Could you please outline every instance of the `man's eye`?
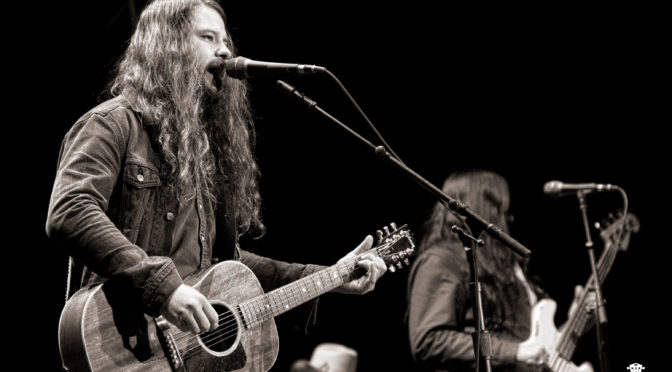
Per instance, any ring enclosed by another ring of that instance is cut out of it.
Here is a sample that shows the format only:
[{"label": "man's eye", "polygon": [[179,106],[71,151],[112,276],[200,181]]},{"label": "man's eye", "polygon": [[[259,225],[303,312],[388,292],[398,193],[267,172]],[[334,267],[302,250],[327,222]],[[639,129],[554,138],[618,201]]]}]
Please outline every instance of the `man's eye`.
[{"label": "man's eye", "polygon": [[214,37],[211,35],[202,35],[202,38],[208,41],[214,41]]}]

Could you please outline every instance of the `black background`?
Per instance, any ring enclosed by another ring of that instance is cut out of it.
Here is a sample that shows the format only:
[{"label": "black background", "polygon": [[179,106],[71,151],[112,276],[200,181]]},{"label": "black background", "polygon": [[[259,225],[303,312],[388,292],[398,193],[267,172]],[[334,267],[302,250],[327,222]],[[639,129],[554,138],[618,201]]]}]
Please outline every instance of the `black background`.
[{"label": "black background", "polygon": [[[667,170],[664,128],[670,116],[658,116],[663,104],[662,55],[669,42],[663,43],[656,9],[605,6],[601,8],[547,6],[532,8],[475,7],[467,9],[421,1],[382,6],[342,2],[295,2],[269,4],[225,2],[228,26],[240,54],[252,59],[322,65],[338,76],[399,156],[413,169],[439,187],[448,173],[469,167],[496,170],[509,180],[512,192],[513,236],[533,251],[531,270],[542,278],[549,293],[558,302],[557,323],[564,322],[575,284],[583,284],[590,272],[576,197],[550,198],[541,193],[545,181],[612,183],[627,190],[631,210],[639,219],[642,229],[632,237],[628,251],[620,253],[603,289],[609,317],[612,370],[621,371],[634,361],[655,369],[652,335],[662,321],[657,318],[655,263],[663,264],[665,230],[655,227],[669,205],[663,183]],[[66,256],[46,239],[44,224],[61,139],[76,119],[99,101],[99,96],[132,30],[132,8],[127,1],[86,2],[51,3],[24,11],[33,15],[14,31],[20,34],[13,63],[19,83],[12,92],[9,109],[21,113],[12,120],[10,137],[25,140],[9,163],[20,165],[13,177],[24,174],[35,189],[27,198],[19,181],[10,194],[18,212],[21,242],[16,268],[38,262],[17,286],[22,295],[33,294],[27,308],[40,310],[37,322],[20,313],[27,326],[17,344],[32,351],[28,364],[46,363],[45,370],[58,370],[57,324],[63,302]],[[243,248],[282,260],[330,264],[355,247],[367,235],[391,222],[409,225],[418,238],[434,199],[409,179],[378,160],[371,151],[330,122],[276,90],[272,80],[252,80],[252,102],[258,135],[256,151],[262,174],[261,185],[268,234],[259,241],[243,240]],[[404,322],[407,271],[385,274],[373,292],[364,296],[325,295],[321,300],[317,324],[308,336],[279,320],[280,354],[273,371],[287,371],[294,360],[309,357],[314,347],[321,342],[339,342],[359,352],[359,371],[418,370],[411,359]],[[376,144],[374,136],[334,83],[327,76],[308,76],[286,79],[322,107]],[[588,195],[588,216],[593,223],[623,206],[619,193]],[[595,335],[592,331],[581,341],[575,360],[595,363]],[[602,243],[597,232],[592,231],[599,255]],[[137,13],[145,3],[137,1]]]}]

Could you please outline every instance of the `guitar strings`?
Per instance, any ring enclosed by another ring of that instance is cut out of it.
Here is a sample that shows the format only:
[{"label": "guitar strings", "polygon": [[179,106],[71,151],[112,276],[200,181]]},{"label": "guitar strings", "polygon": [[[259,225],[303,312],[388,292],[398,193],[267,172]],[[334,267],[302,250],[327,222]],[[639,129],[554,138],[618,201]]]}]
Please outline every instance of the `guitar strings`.
[{"label": "guitar strings", "polygon": [[[238,332],[237,321],[236,322],[236,326],[230,327],[230,323],[220,327],[205,337],[201,338],[205,345],[210,348],[231,338],[237,336]],[[187,357],[194,354],[190,352],[196,351],[198,353],[203,351],[198,342],[198,335],[193,335],[187,339],[186,345],[182,346],[185,348],[184,355]],[[218,332],[219,330],[223,330],[223,332]],[[318,291],[312,294],[321,292]]]},{"label": "guitar strings", "polygon": [[[570,359],[565,359],[565,356],[571,356],[576,346],[575,342],[572,337],[567,337],[582,331],[589,320],[590,313],[587,312],[579,306],[575,311],[580,311],[568,321],[571,323],[566,327],[561,340],[554,350],[552,350],[548,358],[547,365],[555,371],[564,371],[574,366]],[[600,258],[597,265],[598,271],[598,279],[601,283],[605,278],[618,252],[618,245],[614,250],[610,240],[606,240],[604,252]],[[588,295],[587,288],[597,279],[591,274],[586,285],[586,289],[579,300],[579,304],[583,305]],[[625,229],[624,223],[620,228]],[[605,262],[610,262],[610,264],[605,264]]]},{"label": "guitar strings", "polygon": [[[247,306],[253,316],[257,316],[261,314],[275,316],[272,307],[262,301],[261,297],[271,298],[272,294],[281,293],[277,289],[269,293],[250,300],[239,305],[240,306]],[[333,288],[325,290],[328,291],[344,283],[342,282],[334,286],[334,278],[342,278],[338,276],[324,275],[324,271],[335,267],[340,275],[340,269],[348,269],[343,267],[351,264],[355,261],[360,259],[361,254],[336,264],[329,268],[314,273],[321,276],[322,280],[326,282],[325,278],[328,278]],[[214,332],[223,327],[227,327],[231,323],[238,323],[236,318],[232,313],[228,312],[219,317],[220,323],[219,327]],[[198,338],[200,335],[195,335],[189,331],[181,331],[174,334],[176,343],[182,342],[185,337],[189,337],[188,342]],[[324,292],[326,287],[317,287],[314,283],[312,287],[307,285],[305,286],[307,295],[314,299],[314,296]],[[291,305],[292,299],[294,303],[292,307],[305,303],[307,300],[301,302],[297,301],[297,294],[294,290],[290,289],[286,298],[290,300],[286,302]],[[308,284],[312,275],[298,280],[292,284],[298,285],[301,282]],[[272,300],[274,308],[278,308],[279,303]],[[256,313],[252,310],[255,305],[257,309]],[[212,336],[217,336],[213,333],[205,337]],[[251,325],[257,321],[250,321]],[[222,324],[222,320],[226,321]],[[258,310],[263,307],[263,310]]]},{"label": "guitar strings", "polygon": [[[234,337],[238,334],[237,329],[238,331],[237,322],[234,317],[234,321],[236,321],[236,326],[232,328],[227,325],[223,326],[228,328],[223,332],[217,332],[222,326],[218,327],[219,328],[207,336],[201,338],[203,342],[206,346],[210,347]],[[198,353],[203,351],[198,343],[198,335],[193,335],[187,339],[187,343],[185,346],[186,350],[184,352],[186,357],[191,351],[197,350]],[[359,256],[356,256],[335,265],[334,267],[338,265],[343,266],[351,263],[350,261],[355,261],[359,259]],[[330,276],[326,276],[331,282],[332,289],[337,287],[338,285],[342,285],[344,283],[338,283],[335,287],[333,280]],[[324,290],[314,287],[316,292],[310,293],[311,296]],[[294,297],[296,297],[294,291],[288,291]],[[271,309],[267,307],[265,311],[267,313]],[[340,278],[342,277],[334,275],[334,278]],[[308,281],[307,276],[304,281]],[[295,299],[296,305],[298,305],[298,303]],[[271,315],[273,313],[271,310]],[[337,273],[340,274],[340,271]],[[306,301],[301,302],[305,303]],[[274,292],[268,293],[270,294]],[[251,323],[255,323],[254,321]],[[295,282],[298,283],[299,281]]]},{"label": "guitar strings", "polygon": [[[217,329],[210,332],[216,332],[221,328],[228,327],[231,323],[236,324],[237,328],[238,321],[236,316],[229,312],[219,317],[219,325]],[[182,341],[186,337],[190,337],[194,338],[199,337],[188,331],[183,331],[174,334],[179,336],[175,337],[176,342]],[[272,308],[264,308],[264,310],[256,313],[252,312],[250,313],[253,315],[263,315],[269,318],[273,316]],[[247,305],[247,308],[251,311],[253,304],[246,304],[244,303],[238,306],[243,306]],[[248,318],[249,325],[253,325],[256,321]],[[201,337],[205,342],[208,337],[214,335],[211,334],[204,337]],[[294,300],[295,304],[296,302],[298,306],[298,301]],[[312,296],[316,293],[311,293]],[[253,302],[259,302],[258,300]]]},{"label": "guitar strings", "polygon": [[[550,350],[545,364],[554,371],[568,371],[573,365],[570,359],[565,359],[565,355],[571,356],[576,345],[572,337],[566,337],[581,331],[585,328],[587,322],[590,314],[580,307],[577,307],[575,315],[569,319],[569,323],[565,329],[560,343],[556,345],[555,350]],[[598,279],[601,283],[606,277],[610,268],[611,264],[606,265],[604,261],[613,263],[618,252],[618,249],[612,249],[611,241],[607,239],[604,251],[598,262]],[[592,285],[596,278],[591,274],[585,289],[578,303],[584,305],[589,292],[587,288]]]},{"label": "guitar strings", "polygon": [[[271,293],[263,295],[240,304],[239,306],[246,307],[252,317],[257,318],[261,315],[263,317],[271,318],[275,316],[273,309],[280,308],[278,301],[272,301],[273,305],[265,304],[261,297],[266,297]],[[331,289],[326,289],[329,287],[318,287],[313,284],[313,288],[309,288],[311,286],[305,286],[307,291],[306,293],[311,299],[324,292],[335,288],[343,283],[334,283],[332,276],[326,276],[331,282]],[[218,328],[226,327],[232,323],[238,323],[236,317],[230,311],[219,316],[220,323]],[[298,306],[308,301],[301,298],[297,299],[297,293],[292,290],[285,292],[289,293],[286,304],[290,304],[294,307]],[[176,343],[181,341],[186,337],[198,338],[198,336],[189,331],[181,331],[174,334]],[[249,325],[252,326],[260,321],[248,318]],[[211,334],[205,337],[201,337],[204,341]],[[303,281],[309,282],[308,279]],[[257,311],[254,312],[255,307]],[[216,330],[210,332],[216,332]]]},{"label": "guitar strings", "polygon": [[[213,331],[207,336],[202,338],[203,343],[207,346],[210,347],[234,337],[238,334],[237,319],[231,314],[226,314],[228,319],[232,318],[236,325],[235,327],[231,328],[231,323],[230,319],[224,326],[220,326],[217,330]],[[199,353],[204,351],[198,343],[198,339],[199,335],[193,335],[187,339],[187,344],[185,348],[184,354],[186,358],[196,353]],[[264,297],[271,298],[270,294],[279,292],[274,291],[265,296],[261,296],[251,300],[247,303],[240,304],[239,306],[243,306],[247,305],[249,311],[253,305],[259,305],[259,297]],[[341,266],[352,263],[352,261],[360,260],[359,259],[361,255],[358,255],[332,266],[339,270],[338,265],[341,264]],[[272,316],[273,312],[266,303],[264,311],[266,314],[270,309]],[[310,294],[311,296],[322,291],[314,287],[316,291]],[[297,294],[292,290],[290,290],[291,296],[295,298]],[[333,287],[333,280],[330,275],[326,277],[331,281]],[[224,327],[229,328],[221,332],[216,332]],[[305,279],[312,277],[312,275],[303,279],[309,280]],[[332,289],[337,287],[335,285]],[[305,300],[301,303],[307,302]],[[251,324],[256,322],[252,321]],[[343,283],[339,283],[341,286]],[[254,315],[253,311],[251,315]],[[204,339],[207,338],[207,341]],[[298,306],[298,302],[296,301]],[[259,310],[257,314],[259,314]]]},{"label": "guitar strings", "polygon": [[[580,332],[584,329],[589,319],[589,314],[584,309],[578,308],[575,310],[580,312],[574,317],[572,317],[571,322],[566,328],[565,332],[573,332],[571,333]],[[617,253],[615,249],[611,249],[611,244],[605,255],[601,257],[598,263],[598,274],[601,280],[606,275],[607,269],[602,263],[605,261],[612,261]],[[573,343],[570,337],[564,337],[557,348],[559,353],[566,355],[573,353]],[[579,303],[583,304],[588,295],[588,291],[586,287]],[[594,281],[594,277],[592,273],[588,281],[591,286]]]},{"label": "guitar strings", "polygon": [[[232,321],[236,323],[236,327],[230,328],[231,319],[226,324],[222,325],[216,330],[206,336],[201,338],[203,342],[206,346],[210,347],[234,337],[238,332],[237,321],[233,315],[227,313],[226,318],[233,319]],[[187,334],[188,338],[185,347],[185,357],[191,352],[198,349],[198,352],[203,351],[198,343],[198,339],[199,335],[194,335],[189,332],[182,332]],[[331,267],[335,267],[339,275],[334,275],[334,278],[341,278],[339,269],[349,265],[359,260],[361,255],[358,255],[345,260]],[[325,288],[318,289],[314,284],[313,286],[315,291],[308,289],[310,296],[323,292]],[[342,282],[335,285],[333,279],[329,274],[326,276],[331,282],[332,289],[343,284]],[[253,299],[247,305],[250,310],[252,305],[259,305],[259,298]],[[296,301],[296,293],[292,290],[288,291],[298,307],[298,301]],[[272,309],[267,306],[264,311],[268,317],[269,310],[274,317]],[[309,282],[311,276],[301,279],[294,283],[299,283],[299,281]],[[224,327],[229,328],[223,332],[216,332]],[[324,271],[320,271],[318,275],[323,275],[321,280],[324,280]],[[186,336],[179,337],[179,341],[182,341]],[[279,293],[275,291],[270,292],[266,297],[274,292]],[[252,324],[256,323],[256,320],[249,323]],[[244,306],[247,304],[244,303],[239,306]],[[234,336],[230,334],[234,332]],[[346,272],[349,271],[346,267]],[[304,300],[301,304],[306,302]],[[277,303],[275,303],[276,307],[277,309]]]}]

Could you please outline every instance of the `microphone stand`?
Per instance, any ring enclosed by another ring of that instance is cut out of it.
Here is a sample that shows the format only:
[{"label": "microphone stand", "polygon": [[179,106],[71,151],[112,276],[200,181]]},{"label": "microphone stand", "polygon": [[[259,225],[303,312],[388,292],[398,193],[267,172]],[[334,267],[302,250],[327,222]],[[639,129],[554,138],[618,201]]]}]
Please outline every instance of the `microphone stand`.
[{"label": "microphone stand", "polygon": [[[598,354],[601,372],[609,372],[608,358],[606,354],[607,348],[607,340],[606,336],[607,320],[606,309],[602,298],[599,277],[597,270],[592,240],[590,234],[587,212],[587,206],[585,200],[585,195],[590,191],[578,190],[577,196],[582,217],[586,239],[585,245],[587,249],[588,254],[593,277],[592,285],[596,295],[596,308],[594,311],[596,326]],[[585,309],[578,309],[575,311],[585,311]],[[585,290],[589,290],[587,287]]]},{"label": "microphone stand", "polygon": [[485,244],[482,239],[478,239],[468,234],[458,226],[453,225],[450,230],[458,235],[463,244],[470,270],[470,288],[473,301],[473,308],[478,331],[472,334],[476,365],[476,372],[478,372],[481,361],[485,366],[485,372],[492,372],[491,360],[492,358],[490,333],[485,329],[481,291],[481,286],[478,279],[477,256],[477,251],[476,247],[483,247]]},{"label": "microphone stand", "polygon": [[426,190],[436,197],[439,202],[445,207],[454,211],[466,218],[465,222],[477,229],[486,231],[489,235],[505,244],[517,254],[523,257],[528,257],[531,253],[528,249],[514,239],[500,228],[484,219],[466,205],[459,201],[450,197],[410,168],[394,156],[383,146],[375,146],[356,132],[319,107],[316,102],[310,99],[303,94],[299,92],[292,86],[280,80],[277,81],[278,86],[282,91],[306,104],[309,110],[315,110],[338,125],[365,145],[372,149],[377,156],[413,180]]}]

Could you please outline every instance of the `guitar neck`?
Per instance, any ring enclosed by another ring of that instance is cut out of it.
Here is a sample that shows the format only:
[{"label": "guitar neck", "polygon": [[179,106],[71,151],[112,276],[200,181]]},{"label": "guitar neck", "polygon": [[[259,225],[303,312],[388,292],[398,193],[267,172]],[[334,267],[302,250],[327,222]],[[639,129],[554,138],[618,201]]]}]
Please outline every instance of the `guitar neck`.
[{"label": "guitar neck", "polygon": [[[566,328],[561,337],[558,343],[558,351],[561,356],[566,359],[570,359],[575,351],[578,340],[587,328],[591,319],[591,315],[585,311],[587,305],[588,291],[584,291],[578,303],[576,310],[568,320]],[[604,250],[596,266],[600,285],[604,282],[615,260],[619,248],[607,240],[605,244]],[[592,273],[583,289],[594,287],[595,277]]]},{"label": "guitar neck", "polygon": [[239,308],[244,318],[245,325],[249,328],[269,320],[338,287],[352,280],[357,273],[359,256],[341,261],[334,265],[264,294],[243,302],[239,304]]}]

